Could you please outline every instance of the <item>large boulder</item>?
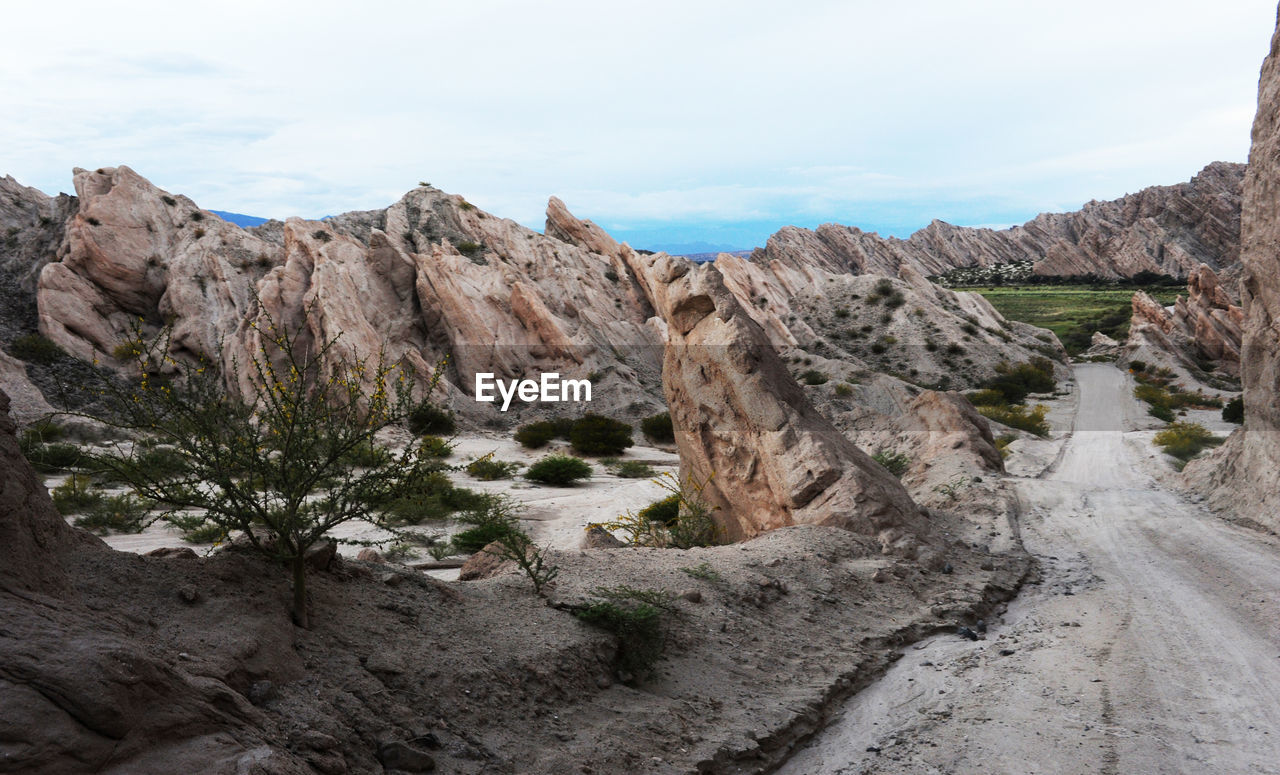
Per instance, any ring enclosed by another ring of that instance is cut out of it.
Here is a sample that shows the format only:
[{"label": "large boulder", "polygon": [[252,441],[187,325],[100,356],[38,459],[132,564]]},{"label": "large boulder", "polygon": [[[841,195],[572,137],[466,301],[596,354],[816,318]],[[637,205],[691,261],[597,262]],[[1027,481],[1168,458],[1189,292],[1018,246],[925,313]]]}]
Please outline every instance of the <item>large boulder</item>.
[{"label": "large boulder", "polygon": [[899,482],[867,456],[813,407],[774,349],[763,329],[744,311],[713,264],[695,268],[662,255],[653,261],[652,273],[667,280],[658,307],[669,329],[663,372],[664,390],[673,420],[683,475],[706,483],[701,495],[717,510],[717,519],[730,539],[749,538],[780,527],[804,524],[837,526],[877,539],[884,550],[912,551],[928,540],[930,529],[927,519]]}]

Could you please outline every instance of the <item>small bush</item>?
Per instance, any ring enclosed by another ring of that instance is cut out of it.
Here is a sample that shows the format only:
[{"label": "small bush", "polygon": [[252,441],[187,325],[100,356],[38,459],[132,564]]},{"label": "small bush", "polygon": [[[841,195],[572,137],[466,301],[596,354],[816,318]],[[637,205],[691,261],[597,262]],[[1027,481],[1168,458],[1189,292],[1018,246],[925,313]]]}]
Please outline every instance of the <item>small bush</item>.
[{"label": "small bush", "polygon": [[807,385],[814,386],[824,384],[828,381],[828,377],[824,374],[816,370],[807,370],[800,375],[801,380]]},{"label": "small bush", "polygon": [[1148,409],[1148,415],[1165,422],[1173,422],[1176,418],[1174,411],[1169,407],[1164,405],[1152,404]]},{"label": "small bush", "polygon": [[618,283],[620,279],[618,274],[614,269],[610,268],[605,271],[604,275],[606,279],[613,283]]},{"label": "small bush", "polygon": [[834,394],[839,397],[850,397],[853,393],[853,386],[845,382],[842,382],[834,386]]},{"label": "small bush", "polygon": [[30,334],[15,338],[9,347],[9,354],[21,360],[44,364],[52,363],[66,356],[65,351],[50,339],[39,334]]},{"label": "small bush", "polygon": [[653,502],[639,511],[637,516],[644,521],[669,526],[676,523],[679,515],[680,499],[679,494],[673,494]]},{"label": "small bush", "polygon": [[407,425],[410,431],[416,435],[450,436],[456,432],[456,421],[452,412],[426,401],[422,401],[408,414]]},{"label": "small bush", "polygon": [[67,471],[82,464],[85,458],[76,444],[62,443],[53,444],[37,444],[23,451],[28,460],[35,469],[43,473],[53,473]]},{"label": "small bush", "polygon": [[468,474],[475,478],[485,481],[492,481],[510,478],[523,466],[517,462],[501,461],[493,459],[492,453],[467,464],[465,469]]},{"label": "small bush", "polygon": [[147,502],[134,496],[125,494],[105,497],[85,510],[82,516],[75,520],[75,526],[101,534],[107,534],[112,532],[127,533],[138,533],[144,529],[149,508]]},{"label": "small bush", "polygon": [[1222,412],[1222,420],[1238,424],[1242,424],[1244,419],[1244,407],[1242,397],[1237,397],[1227,402],[1223,407]]},{"label": "small bush", "polygon": [[1130,370],[1136,373],[1146,372],[1147,365],[1145,362],[1138,360],[1132,360],[1129,365]]},{"label": "small bush", "polygon": [[429,458],[446,458],[452,455],[454,447],[446,440],[437,436],[429,435],[423,437],[419,446],[419,450],[422,455]]},{"label": "small bush", "polygon": [[455,486],[442,470],[420,472],[412,484],[396,498],[379,505],[380,509],[392,525],[414,525],[427,521],[444,519],[459,511],[472,511],[485,508],[493,501],[494,496]]},{"label": "small bush", "polygon": [[873,455],[872,458],[874,460],[896,477],[900,478],[910,468],[911,460],[906,454],[883,450]]},{"label": "small bush", "polygon": [[80,513],[100,503],[103,498],[102,493],[90,489],[90,478],[81,474],[73,474],[64,482],[50,491],[53,504],[60,514],[65,516],[76,513]]},{"label": "small bush", "polygon": [[652,676],[654,666],[663,653],[665,640],[662,618],[664,611],[673,610],[671,594],[655,590],[642,590],[622,586],[611,588],[598,588],[593,593],[600,599],[574,612],[580,620],[610,632],[618,639],[618,668],[625,680],[631,681]]},{"label": "small bush", "polygon": [[569,434],[569,440],[574,449],[580,453],[591,455],[619,455],[627,448],[633,446],[631,425],[614,419],[594,414],[588,414],[574,422]]},{"label": "small bush", "polygon": [[491,543],[519,531],[517,515],[518,505],[509,498],[501,497],[494,499],[484,507],[464,512],[458,516],[458,522],[471,526],[452,536],[452,544],[459,552],[471,554],[478,552]]},{"label": "small bush", "polygon": [[1002,458],[1008,458],[1010,454],[1009,446],[1012,442],[1016,441],[1018,437],[1013,434],[1003,434],[995,439],[995,446],[1000,453]]},{"label": "small bush", "polygon": [[520,426],[516,431],[513,438],[524,447],[532,449],[541,448],[560,435],[556,423],[551,421],[537,421]]},{"label": "small bush", "polygon": [[1188,422],[1174,422],[1155,435],[1153,442],[1162,448],[1165,453],[1185,463],[1207,447],[1221,443],[1221,439],[1216,437],[1201,424]]},{"label": "small bush", "polygon": [[997,375],[981,385],[985,389],[997,391],[1003,394],[1008,404],[1021,404],[1029,393],[1052,393],[1056,388],[1053,363],[1046,358],[1038,357],[1026,362],[1014,365],[1002,363],[997,366]]},{"label": "small bush", "polygon": [[640,425],[643,434],[654,441],[670,443],[674,441],[674,430],[672,420],[669,412],[663,412],[643,419]]},{"label": "small bush", "polygon": [[691,476],[684,482],[668,472],[658,481],[670,494],[635,513],[627,512],[615,520],[597,525],[611,532],[620,531],[624,534],[624,541],[631,545],[686,549],[698,546],[711,546],[719,542],[721,532],[713,517],[715,509],[703,499],[702,493],[710,479],[700,482]]},{"label": "small bush", "polygon": [[1004,393],[1000,391],[992,389],[983,389],[968,393],[966,396],[975,407],[980,406],[1003,406],[1007,404],[1007,399]]},{"label": "small bush", "polygon": [[579,480],[590,478],[592,471],[590,464],[579,458],[566,455],[552,454],[532,464],[523,476],[529,480],[556,486],[571,486]]},{"label": "small bush", "polygon": [[1021,405],[1010,406],[977,406],[979,412],[990,419],[1008,426],[1029,432],[1039,436],[1049,436],[1050,429],[1045,419],[1048,409],[1046,405],[1038,405],[1030,409]]},{"label": "small bush", "polygon": [[480,243],[473,241],[465,240],[460,242],[454,247],[463,255],[469,257],[476,255],[483,247]]},{"label": "small bush", "polygon": [[355,446],[344,453],[341,459],[346,464],[354,467],[371,469],[383,466],[391,460],[393,454],[371,442]]},{"label": "small bush", "polygon": [[609,468],[616,476],[623,478],[646,478],[656,476],[656,471],[649,465],[639,461],[622,461]]},{"label": "small bush", "polygon": [[183,540],[195,544],[217,544],[225,542],[228,536],[226,529],[219,525],[212,523],[199,525],[183,531],[182,536]]},{"label": "small bush", "polygon": [[705,561],[696,566],[679,568],[680,570],[691,577],[712,582],[716,582],[721,580],[721,574],[712,566]]}]

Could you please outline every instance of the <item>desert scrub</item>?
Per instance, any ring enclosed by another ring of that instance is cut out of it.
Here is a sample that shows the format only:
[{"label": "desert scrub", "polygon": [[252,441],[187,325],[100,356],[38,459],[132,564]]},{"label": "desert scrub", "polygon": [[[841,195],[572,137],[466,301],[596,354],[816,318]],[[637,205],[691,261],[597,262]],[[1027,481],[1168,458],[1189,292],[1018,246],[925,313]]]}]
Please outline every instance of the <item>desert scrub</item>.
[{"label": "desert scrub", "polygon": [[146,527],[146,520],[150,510],[148,502],[133,495],[125,494],[103,497],[96,503],[85,509],[82,516],[75,519],[75,526],[100,534],[117,533],[139,533]]},{"label": "desert scrub", "polygon": [[44,364],[52,363],[66,356],[66,352],[50,339],[39,334],[30,334],[15,338],[8,348],[10,354],[21,360]]},{"label": "desert scrub", "polygon": [[229,533],[221,526],[216,524],[195,524],[190,528],[182,531],[182,537],[184,541],[194,544],[220,544],[226,541]]},{"label": "desert scrub", "polygon": [[872,459],[883,467],[896,477],[900,478],[909,469],[911,461],[907,455],[886,450],[882,450],[872,455]]},{"label": "desert scrub", "polygon": [[416,435],[425,435],[448,436],[456,433],[456,421],[453,413],[428,401],[423,401],[416,405],[409,413],[407,419],[407,425],[410,431]]},{"label": "desert scrub", "polygon": [[690,577],[711,582],[719,582],[722,578],[721,574],[712,566],[708,562],[704,561],[695,566],[687,567],[681,567],[680,570]]},{"label": "desert scrub", "polygon": [[37,442],[27,444],[22,450],[23,454],[37,471],[44,473],[55,473],[67,471],[81,466],[87,461],[80,447],[74,444],[64,443],[43,444]]},{"label": "desert scrub", "polygon": [[811,369],[801,373],[800,378],[806,385],[815,386],[825,384],[828,380],[828,376],[819,371]]},{"label": "desert scrub", "polygon": [[517,462],[495,460],[492,452],[473,461],[464,468],[470,476],[483,481],[492,481],[511,478],[523,465]]},{"label": "desert scrub", "polygon": [[66,481],[51,490],[51,496],[53,504],[60,514],[65,516],[77,513],[81,513],[99,504],[104,497],[101,493],[91,489],[91,482],[88,476],[81,474],[71,474]]},{"label": "desert scrub", "polygon": [[572,418],[558,418],[551,420],[535,421],[518,427],[512,438],[526,448],[534,449],[541,448],[556,438],[567,439],[575,423]]},{"label": "desert scrub", "polygon": [[1236,397],[1224,404],[1222,411],[1222,420],[1238,424],[1242,424],[1244,420],[1244,409],[1242,397]]},{"label": "desert scrub", "polygon": [[1048,409],[1046,405],[1038,405],[1032,408],[1020,405],[1009,406],[977,406],[978,411],[987,418],[999,423],[1043,437],[1047,437],[1051,431],[1045,419]]},{"label": "desert scrub", "polygon": [[671,416],[669,412],[663,412],[642,419],[640,426],[642,433],[647,437],[655,441],[669,443],[674,441],[674,430]]},{"label": "desert scrub", "polygon": [[648,464],[638,461],[622,461],[608,467],[612,473],[621,478],[648,478],[656,475],[656,471]]},{"label": "desert scrub", "polygon": [[570,444],[578,453],[590,455],[619,455],[627,448],[633,446],[632,433],[632,426],[622,421],[596,414],[588,414],[573,423],[569,436]]},{"label": "desert scrub", "polygon": [[506,496],[497,496],[483,507],[461,513],[456,517],[457,523],[469,526],[452,536],[452,544],[459,552],[473,554],[509,533],[518,530],[519,504]]},{"label": "desert scrub", "polygon": [[629,511],[610,522],[587,525],[588,529],[599,526],[610,532],[621,532],[625,543],[635,546],[687,549],[697,546],[710,546],[719,543],[722,533],[714,518],[715,508],[707,503],[702,495],[712,476],[700,482],[691,475],[683,481],[670,472],[655,480],[670,494],[635,513]]},{"label": "desert scrub", "polygon": [[631,682],[651,677],[657,661],[661,658],[665,645],[663,614],[674,611],[672,594],[664,591],[619,586],[596,588],[592,594],[598,599],[573,611],[576,617],[587,623],[609,632],[618,639],[617,667],[624,682]]},{"label": "desert scrub", "polygon": [[555,454],[543,458],[532,464],[524,474],[525,479],[555,486],[571,486],[580,480],[590,478],[592,471],[590,464],[579,458],[567,455]]},{"label": "desert scrub", "polygon": [[494,496],[453,485],[444,471],[448,468],[438,464],[439,468],[430,471],[426,466],[394,497],[378,504],[378,510],[388,527],[399,527],[444,519],[459,511],[469,511],[487,507]]},{"label": "desert scrub", "polygon": [[453,452],[454,446],[444,439],[433,435],[427,435],[422,438],[419,447],[419,453],[426,458],[447,458],[451,456]]},{"label": "desert scrub", "polygon": [[1162,448],[1164,452],[1184,464],[1208,447],[1219,445],[1222,441],[1202,425],[1190,422],[1173,422],[1155,435],[1153,442]]},{"label": "desert scrub", "polygon": [[1014,365],[1002,362],[996,366],[996,376],[988,380],[982,385],[983,389],[1001,393],[1008,404],[1021,404],[1030,393],[1052,393],[1056,388],[1053,363],[1046,358],[1038,357],[1025,362]]},{"label": "desert scrub", "polygon": [[853,386],[846,382],[841,382],[834,386],[834,395],[841,397],[850,397],[853,393]]},{"label": "desert scrub", "polygon": [[1014,434],[1003,434],[995,439],[995,445],[1002,458],[1007,459],[1011,453],[1009,446],[1012,442],[1016,441],[1018,437]]}]

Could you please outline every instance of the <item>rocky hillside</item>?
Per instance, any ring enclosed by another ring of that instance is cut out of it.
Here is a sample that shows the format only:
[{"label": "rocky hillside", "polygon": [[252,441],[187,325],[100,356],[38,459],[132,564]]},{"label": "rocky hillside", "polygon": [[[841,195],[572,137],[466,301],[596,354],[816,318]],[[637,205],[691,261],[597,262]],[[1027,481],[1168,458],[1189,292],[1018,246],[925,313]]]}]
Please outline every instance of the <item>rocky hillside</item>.
[{"label": "rocky hillside", "polygon": [[1280,28],[1279,24],[1260,76],[1257,114],[1253,125],[1249,167],[1244,186],[1242,222],[1241,293],[1243,316],[1243,342],[1240,353],[1241,379],[1244,392],[1244,423],[1212,457],[1188,465],[1185,473],[1192,485],[1211,493],[1210,503],[1248,522],[1259,524],[1271,531],[1280,530],[1280,192]]},{"label": "rocky hillside", "polygon": [[1203,264],[1189,275],[1187,295],[1178,297],[1168,310],[1144,291],[1134,294],[1129,336],[1122,353],[1125,360],[1139,360],[1173,369],[1215,387],[1229,390],[1231,379],[1240,375],[1240,353],[1244,318],[1242,309],[1233,303],[1212,269]]},{"label": "rocky hillside", "polygon": [[786,226],[751,256],[754,261],[779,261],[797,266],[816,265],[829,271],[895,275],[905,266],[930,277],[965,267],[989,267],[1030,262],[1035,275],[1064,277],[1090,274],[1106,278],[1131,277],[1142,272],[1184,277],[1202,263],[1219,270],[1239,262],[1241,191],[1246,165],[1217,162],[1209,165],[1187,183],[1147,188],[1112,202],[1090,202],[1077,212],[1042,214],[1023,225],[999,231],[955,226],[936,220],[907,239],[887,238],[849,226],[826,224],[812,230]]},{"label": "rocky hillside", "polygon": [[[14,289],[2,323],[15,335],[37,332],[70,356],[25,357],[8,337],[9,352],[27,363],[0,362],[0,380],[14,398],[18,419],[38,413],[44,400],[67,403],[58,393],[88,361],[120,367],[121,346],[140,322],[148,337],[171,325],[172,355],[246,362],[268,318],[319,341],[340,337],[333,353],[346,358],[374,357],[380,350],[427,373],[448,357],[442,399],[472,421],[506,423],[513,418],[470,400],[476,372],[492,372],[504,380],[548,372],[593,380],[593,409],[635,417],[655,411],[664,403],[660,375],[667,327],[655,265],[690,261],[637,253],[551,199],[544,234],[483,212],[463,199],[423,185],[384,210],[354,212],[321,221],[290,219],[243,230],[184,197],[161,190],[127,167],[74,171],[75,197],[51,198],[8,181],[1,213],[15,233],[1,265]],[[721,257],[714,270],[798,376],[813,371],[832,389],[840,380],[856,384],[882,372],[922,387],[969,387],[986,378],[1000,360],[1023,360],[1038,352],[1062,355],[1048,333],[1005,320],[979,296],[939,289],[908,266],[891,278],[851,275],[806,257],[784,262]]]}]

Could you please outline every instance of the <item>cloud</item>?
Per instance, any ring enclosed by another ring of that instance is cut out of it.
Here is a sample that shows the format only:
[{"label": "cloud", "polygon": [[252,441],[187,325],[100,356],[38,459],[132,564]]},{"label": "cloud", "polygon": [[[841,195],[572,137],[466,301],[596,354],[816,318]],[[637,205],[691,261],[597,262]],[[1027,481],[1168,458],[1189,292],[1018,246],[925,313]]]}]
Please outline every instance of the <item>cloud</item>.
[{"label": "cloud", "polygon": [[1000,223],[1188,177],[1210,160],[1244,160],[1260,62],[1275,22],[1273,0],[1240,0],[1206,13],[1203,3],[1171,0],[1154,13],[1149,2],[1082,0],[1067,6],[1007,0],[894,4],[865,2],[650,2],[639,6],[572,1],[311,3],[303,14],[291,3],[230,1],[211,11],[167,3],[106,4],[68,1],[55,13],[28,3],[6,11],[7,45],[0,52],[0,171],[51,192],[69,187],[69,169],[123,163],[209,207],[272,216],[325,214],[385,205],[422,179],[463,195],[496,213],[537,227],[548,195],[559,194],[583,217],[657,234],[665,227],[716,233],[736,224],[839,221],[897,231],[940,217]]}]

